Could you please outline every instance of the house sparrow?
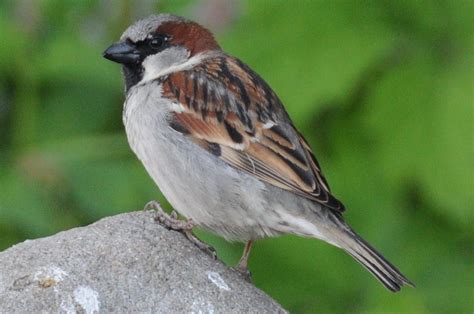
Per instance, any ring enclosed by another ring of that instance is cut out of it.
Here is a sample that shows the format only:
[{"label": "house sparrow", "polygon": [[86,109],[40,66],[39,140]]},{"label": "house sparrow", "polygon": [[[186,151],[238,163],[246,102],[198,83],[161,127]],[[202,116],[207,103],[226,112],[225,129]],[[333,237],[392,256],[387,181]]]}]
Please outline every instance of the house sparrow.
[{"label": "house sparrow", "polygon": [[238,269],[246,272],[252,241],[267,237],[290,234],[320,239],[344,250],[359,262],[391,291],[399,291],[404,284],[413,285],[407,278],[347,225],[343,219],[344,205],[332,195],[328,184],[308,143],[293,125],[279,98],[263,79],[242,61],[225,53],[208,30],[194,22],[173,15],[161,14],[137,21],[123,33],[119,41],[104,51],[104,57],[123,65],[126,97],[123,113],[123,120],[130,146],[169,202],[187,221],[178,220],[176,214],[159,213],[159,220],[171,228],[182,231],[202,249],[209,248],[192,235],[191,228],[198,226],[217,234],[228,240],[247,241]]}]

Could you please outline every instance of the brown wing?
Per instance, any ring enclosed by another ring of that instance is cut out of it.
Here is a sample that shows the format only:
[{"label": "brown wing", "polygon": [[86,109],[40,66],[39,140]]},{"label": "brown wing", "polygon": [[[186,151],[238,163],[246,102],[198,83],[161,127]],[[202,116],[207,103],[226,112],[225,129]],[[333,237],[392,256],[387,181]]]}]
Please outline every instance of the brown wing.
[{"label": "brown wing", "polygon": [[210,59],[188,71],[173,73],[163,80],[163,95],[171,99],[180,105],[170,118],[170,127],[190,137],[193,141],[231,166],[253,175],[268,183],[312,200],[338,211],[344,211],[344,205],[331,195],[329,187],[309,146],[302,136],[296,131],[277,96],[263,80],[247,66],[235,58],[224,56]]}]

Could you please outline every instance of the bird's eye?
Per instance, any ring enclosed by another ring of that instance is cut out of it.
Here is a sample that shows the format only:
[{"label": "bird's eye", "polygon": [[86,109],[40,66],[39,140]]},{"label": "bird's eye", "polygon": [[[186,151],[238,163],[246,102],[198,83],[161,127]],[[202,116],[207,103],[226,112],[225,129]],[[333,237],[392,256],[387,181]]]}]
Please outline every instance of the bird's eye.
[{"label": "bird's eye", "polygon": [[165,36],[160,35],[155,37],[151,38],[148,43],[151,48],[155,50],[157,50],[163,47],[167,39]]}]

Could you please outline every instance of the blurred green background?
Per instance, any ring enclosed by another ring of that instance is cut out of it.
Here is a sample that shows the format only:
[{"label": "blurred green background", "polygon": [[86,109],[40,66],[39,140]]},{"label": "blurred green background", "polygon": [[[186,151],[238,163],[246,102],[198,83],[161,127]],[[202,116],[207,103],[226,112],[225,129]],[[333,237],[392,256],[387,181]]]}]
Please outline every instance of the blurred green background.
[{"label": "blurred green background", "polygon": [[[355,228],[418,285],[416,289],[407,288],[397,295],[389,293],[346,254],[319,241],[288,236],[256,242],[250,262],[254,283],[293,313],[470,313],[474,311],[473,193],[474,20],[473,1],[223,1],[122,1],[2,0],[0,4],[0,251],[26,239],[42,237],[122,212],[138,210],[151,198],[166,202],[127,145],[121,119],[123,90],[120,67],[102,58],[101,53],[135,19],[157,12],[171,12],[196,20],[213,29],[225,51],[240,58],[263,76],[280,96],[293,120],[311,143],[334,192],[348,207],[345,217]],[[221,259],[232,265],[238,261],[243,245],[229,243],[201,231],[199,236],[216,247]]]}]

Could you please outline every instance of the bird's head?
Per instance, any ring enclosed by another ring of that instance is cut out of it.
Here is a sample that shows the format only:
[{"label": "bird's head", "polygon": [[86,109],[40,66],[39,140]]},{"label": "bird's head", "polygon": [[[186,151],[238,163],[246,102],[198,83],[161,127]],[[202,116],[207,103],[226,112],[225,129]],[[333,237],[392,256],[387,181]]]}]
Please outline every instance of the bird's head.
[{"label": "bird's head", "polygon": [[160,14],[151,16],[138,21],[129,27],[122,35],[119,41],[110,46],[103,54],[105,58],[123,65],[124,76],[127,90],[141,81],[157,78],[181,67],[186,67],[187,64],[191,65],[193,59],[203,53],[221,50],[219,46],[211,32],[198,24],[180,17],[167,14]]}]

